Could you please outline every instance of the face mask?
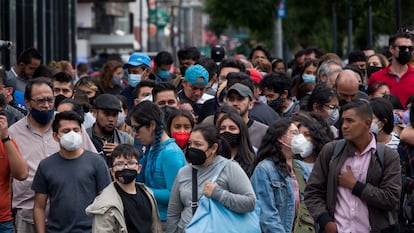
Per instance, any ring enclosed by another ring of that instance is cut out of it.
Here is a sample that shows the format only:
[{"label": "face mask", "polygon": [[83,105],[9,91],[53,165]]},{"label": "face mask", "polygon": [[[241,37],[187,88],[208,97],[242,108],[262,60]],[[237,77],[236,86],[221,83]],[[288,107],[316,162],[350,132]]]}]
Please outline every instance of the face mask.
[{"label": "face mask", "polygon": [[371,132],[377,135],[381,130],[378,126],[377,123],[373,122],[371,124]]},{"label": "face mask", "polygon": [[122,125],[125,121],[126,115],[122,113],[119,113],[118,115],[117,124],[116,122],[116,127],[118,127]]},{"label": "face mask", "polygon": [[382,69],[382,67],[372,66],[368,66],[367,69],[367,73],[368,77],[372,76],[370,75]]},{"label": "face mask", "polygon": [[316,78],[315,75],[305,74],[304,75],[303,73],[302,78],[305,84],[306,83],[315,83]]},{"label": "face mask", "polygon": [[121,80],[121,77],[115,76],[112,78],[112,83],[115,85],[120,86],[121,82],[122,78]]},{"label": "face mask", "polygon": [[62,136],[60,139],[60,144],[65,150],[70,151],[74,151],[80,148],[82,143],[82,137],[80,134],[73,131],[70,131]]},{"label": "face mask", "polygon": [[193,165],[200,165],[204,164],[207,158],[205,152],[199,149],[190,147],[191,148],[187,148],[186,154],[185,154],[187,161]]},{"label": "face mask", "polygon": [[138,74],[129,74],[128,77],[128,82],[130,86],[135,88],[140,81],[141,81],[142,77],[142,75]]},{"label": "face mask", "polygon": [[180,148],[184,148],[188,141],[190,136],[190,132],[176,132],[171,134],[171,137],[174,138],[178,146],[179,144]]},{"label": "face mask", "polygon": [[240,142],[240,136],[241,138],[240,134],[235,134],[225,131],[227,132],[224,132],[220,134],[227,142],[231,147],[236,147]]},{"label": "face mask", "polygon": [[291,147],[293,154],[299,154],[302,158],[306,158],[310,156],[312,154],[313,150],[313,144],[305,138],[303,134],[300,134],[296,135],[292,138]]},{"label": "face mask", "polygon": [[34,108],[33,107],[30,111],[30,113],[34,120],[41,125],[45,125],[53,118],[54,114],[54,109],[53,109],[46,111],[40,111]]},{"label": "face mask", "polygon": [[401,64],[401,65],[405,65],[410,61],[412,54],[412,52],[410,51],[401,51],[400,49],[398,57],[396,58],[397,62]]},{"label": "face mask", "polygon": [[358,88],[359,91],[364,92],[366,91],[368,87],[364,85],[360,84]]},{"label": "face mask", "polygon": [[329,109],[328,112],[328,117],[327,122],[329,125],[333,125],[338,121],[339,117],[339,110],[337,109]]},{"label": "face mask", "polygon": [[115,177],[120,183],[124,184],[128,184],[132,182],[136,179],[137,174],[138,174],[136,170],[132,169],[124,169],[115,172]]},{"label": "face mask", "polygon": [[276,112],[281,112],[279,111],[282,106],[283,106],[284,101],[285,100],[280,97],[276,98],[278,99],[272,100],[267,102],[268,106],[272,107]]},{"label": "face mask", "polygon": [[160,70],[158,74],[158,75],[161,79],[165,79],[169,77],[170,75],[170,74],[169,70]]},{"label": "face mask", "polygon": [[95,97],[91,97],[90,99],[89,97],[89,104],[93,106],[94,106],[94,103]]},{"label": "face mask", "polygon": [[161,107],[160,109],[162,113],[164,121],[168,120],[171,113],[172,112],[175,110],[176,110],[176,108],[168,106],[163,106],[165,107]]}]

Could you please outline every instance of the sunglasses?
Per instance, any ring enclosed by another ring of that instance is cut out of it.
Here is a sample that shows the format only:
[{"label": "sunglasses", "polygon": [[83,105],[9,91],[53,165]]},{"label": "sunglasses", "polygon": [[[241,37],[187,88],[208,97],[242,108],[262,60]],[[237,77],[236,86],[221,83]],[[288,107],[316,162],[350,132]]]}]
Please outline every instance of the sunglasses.
[{"label": "sunglasses", "polygon": [[414,50],[413,46],[399,46],[396,45],[392,46],[396,48],[397,46],[399,50],[402,51],[407,51],[407,50],[411,52]]}]

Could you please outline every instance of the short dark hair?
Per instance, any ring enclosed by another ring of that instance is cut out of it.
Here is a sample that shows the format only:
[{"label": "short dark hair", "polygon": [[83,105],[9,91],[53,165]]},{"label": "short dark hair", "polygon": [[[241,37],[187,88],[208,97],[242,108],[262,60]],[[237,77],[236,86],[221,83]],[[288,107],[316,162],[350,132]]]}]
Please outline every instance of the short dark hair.
[{"label": "short dark hair", "polygon": [[200,57],[201,57],[201,53],[200,52],[196,47],[192,46],[186,46],[178,51],[177,54],[179,60],[190,59],[197,62]]},{"label": "short dark hair", "polygon": [[45,64],[40,64],[39,67],[36,68],[33,74],[32,78],[42,77],[53,78],[57,71],[53,68],[49,66],[43,65]]},{"label": "short dark hair", "polygon": [[24,95],[24,99],[29,100],[30,100],[32,96],[33,86],[36,85],[46,84],[47,85],[51,88],[52,94],[53,92],[53,85],[47,78],[41,77],[37,77],[39,78],[30,79],[26,86]]},{"label": "short dark hair", "polygon": [[62,111],[64,112],[57,113],[54,118],[52,125],[52,129],[56,134],[61,126],[60,122],[63,120],[76,121],[81,128],[82,124],[82,119],[80,115],[76,112],[74,111]]},{"label": "short dark hair", "polygon": [[111,157],[112,161],[119,157],[123,157],[126,159],[131,159],[135,158],[135,159],[139,160],[140,156],[139,152],[138,151],[134,146],[127,144],[119,144],[111,153]]},{"label": "short dark hair", "polygon": [[73,82],[72,78],[68,73],[64,72],[59,72],[53,75],[53,81],[55,81],[63,83],[70,83],[70,86],[72,90],[73,88]]},{"label": "short dark hair", "polygon": [[128,110],[127,98],[125,96],[118,94],[120,95],[116,95],[116,96],[118,99],[119,101],[120,99],[122,109],[125,111],[129,111]]},{"label": "short dark hair", "polygon": [[391,134],[394,128],[394,117],[392,105],[390,101],[381,97],[375,97],[377,98],[372,98],[370,103],[373,113],[378,119],[380,121],[384,124],[383,129],[386,134]]},{"label": "short dark hair", "polygon": [[246,68],[242,61],[236,59],[232,57],[227,57],[229,58],[224,58],[220,63],[219,67],[218,68],[218,74],[223,68],[228,67],[230,67],[235,68],[240,70],[240,72],[245,72],[246,70]]},{"label": "short dark hair", "polygon": [[389,46],[393,46],[395,45],[395,41],[399,38],[404,38],[408,39],[413,40],[413,36],[409,33],[405,32],[397,32],[397,33],[390,36],[389,39]]},{"label": "short dark hair", "polygon": [[154,58],[154,64],[159,65],[157,66],[164,65],[171,65],[173,63],[173,59],[172,54],[166,51],[162,51],[158,53],[157,54]]},{"label": "short dark hair", "polygon": [[153,102],[157,101],[156,100],[156,97],[158,93],[165,91],[173,91],[176,98],[177,96],[176,89],[174,85],[168,82],[161,82],[157,84],[156,84],[154,88],[153,87],[152,92]]},{"label": "short dark hair", "polygon": [[270,62],[272,59],[270,53],[263,45],[257,45],[253,47],[248,57],[249,60],[251,60],[253,56],[254,52],[258,51],[262,51],[265,55],[266,57]]},{"label": "short dark hair", "polygon": [[355,110],[357,115],[362,118],[367,118],[372,119],[373,115],[373,112],[370,104],[368,100],[364,99],[355,99],[350,102],[346,103],[342,108],[342,112],[353,109]]},{"label": "short dark hair", "polygon": [[313,91],[309,97],[307,105],[307,111],[312,111],[313,107],[314,104],[318,105],[319,108],[321,108],[326,104],[332,100],[334,98],[338,98],[336,91],[332,88],[328,87],[325,83],[320,83],[315,86],[315,87]]},{"label": "short dark hair", "polygon": [[166,131],[171,137],[171,130],[170,130],[172,123],[173,119],[177,117],[183,117],[187,118],[190,122],[191,126],[193,129],[195,124],[193,116],[190,112],[190,111],[183,109],[174,109],[169,115],[167,121],[165,122],[166,124]]},{"label": "short dark hair", "polygon": [[316,58],[319,59],[324,53],[323,51],[316,47],[312,46],[307,48],[304,51],[304,55],[309,55],[313,53],[314,53]]},{"label": "short dark hair", "polygon": [[264,88],[271,90],[272,90],[276,93],[282,94],[286,89],[288,92],[288,98],[290,97],[291,93],[291,88],[292,82],[291,80],[286,74],[282,73],[269,73],[271,74],[266,74],[260,83],[260,87],[263,91]]},{"label": "short dark hair", "polygon": [[404,109],[402,105],[402,104],[397,96],[393,94],[387,94],[382,97],[383,98],[384,98],[390,101],[393,107],[393,109]]},{"label": "short dark hair", "polygon": [[19,54],[17,61],[18,65],[20,63],[24,63],[25,65],[30,64],[32,59],[42,60],[42,57],[40,53],[37,49],[33,48],[27,48]]},{"label": "short dark hair", "polygon": [[137,98],[140,93],[141,90],[139,90],[143,87],[147,87],[154,88],[156,85],[155,81],[150,79],[145,79],[147,80],[141,80],[134,89],[133,92],[133,97],[136,98]]}]

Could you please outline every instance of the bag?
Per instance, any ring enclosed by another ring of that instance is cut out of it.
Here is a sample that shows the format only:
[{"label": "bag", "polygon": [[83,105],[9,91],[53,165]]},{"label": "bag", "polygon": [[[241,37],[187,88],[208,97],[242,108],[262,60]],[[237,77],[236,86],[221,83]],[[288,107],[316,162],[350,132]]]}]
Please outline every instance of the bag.
[{"label": "bag", "polygon": [[[225,207],[219,202],[203,195],[199,201],[197,209],[194,214],[191,221],[187,226],[184,232],[187,233],[261,233],[260,222],[260,211],[257,205],[254,211],[246,213],[240,214],[234,212]],[[226,160],[219,165],[212,182],[216,181],[219,175],[229,160]]]},{"label": "bag", "polygon": [[302,173],[301,168],[295,161],[294,163],[294,169],[295,175],[299,185],[300,197],[300,202],[298,208],[298,213],[296,218],[295,221],[293,229],[293,233],[315,233],[315,225],[314,221],[307,208],[304,202],[304,192],[306,184]]}]

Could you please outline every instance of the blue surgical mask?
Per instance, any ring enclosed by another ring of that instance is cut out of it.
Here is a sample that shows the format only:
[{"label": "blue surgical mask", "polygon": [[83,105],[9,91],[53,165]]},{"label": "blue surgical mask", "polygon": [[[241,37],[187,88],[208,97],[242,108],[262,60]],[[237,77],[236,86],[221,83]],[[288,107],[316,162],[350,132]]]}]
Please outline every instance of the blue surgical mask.
[{"label": "blue surgical mask", "polygon": [[160,70],[158,74],[158,75],[161,79],[165,79],[169,77],[170,75],[170,74],[169,70]]},{"label": "blue surgical mask", "polygon": [[130,86],[135,88],[140,81],[141,81],[142,75],[140,74],[129,74],[128,77],[128,82]]},{"label": "blue surgical mask", "polygon": [[112,83],[115,85],[120,86],[121,84],[121,79],[122,81],[121,77],[117,76],[114,76],[112,79]]},{"label": "blue surgical mask", "polygon": [[316,79],[315,75],[305,74],[302,75],[302,76],[304,83],[315,83]]},{"label": "blue surgical mask", "polygon": [[45,111],[41,111],[34,108],[31,108],[30,113],[34,120],[41,125],[45,125],[49,123],[53,117],[54,115],[54,109],[52,108],[51,110]]}]

